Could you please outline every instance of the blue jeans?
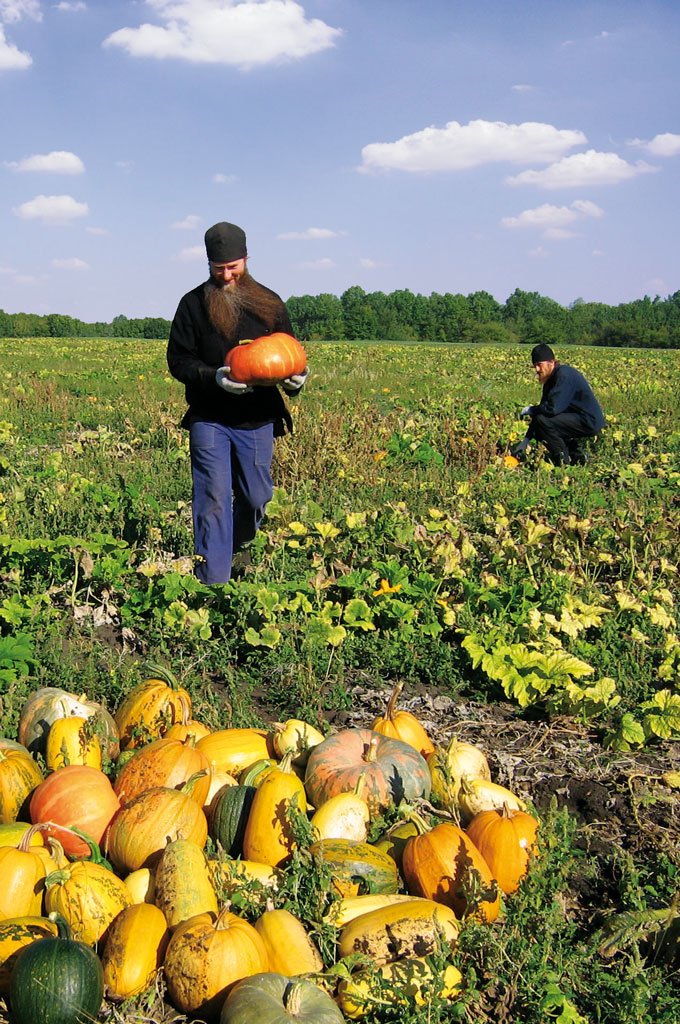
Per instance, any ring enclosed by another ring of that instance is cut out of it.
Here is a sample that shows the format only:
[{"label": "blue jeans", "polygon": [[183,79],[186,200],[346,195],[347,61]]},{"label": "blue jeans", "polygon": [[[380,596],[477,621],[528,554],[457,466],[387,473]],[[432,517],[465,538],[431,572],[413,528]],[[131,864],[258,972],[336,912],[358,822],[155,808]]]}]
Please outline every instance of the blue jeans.
[{"label": "blue jeans", "polygon": [[252,429],[229,427],[216,422],[199,420],[190,425],[190,451],[193,486],[192,503],[195,554],[203,558],[196,565],[196,576],[206,584],[226,583],[230,579],[233,554],[254,538],[263,517],[266,505],[273,495],[273,483],[270,472],[273,453],[273,423]]}]

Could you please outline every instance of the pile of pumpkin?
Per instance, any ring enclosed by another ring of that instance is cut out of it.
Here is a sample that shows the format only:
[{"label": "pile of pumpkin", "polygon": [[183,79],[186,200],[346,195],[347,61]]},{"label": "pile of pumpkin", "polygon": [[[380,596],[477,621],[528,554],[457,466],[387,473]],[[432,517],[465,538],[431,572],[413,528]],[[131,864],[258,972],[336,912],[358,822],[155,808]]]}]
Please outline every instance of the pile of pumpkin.
[{"label": "pile of pumpkin", "polygon": [[[447,749],[435,748],[421,722],[397,705],[399,686],[371,729],[345,729],[325,737],[315,726],[293,719],[266,730],[233,727],[213,732],[192,718],[191,696],[166,671],[153,667],[112,716],[103,706],[53,687],[36,690],[22,709],[18,740],[0,740],[0,994],[9,1000],[14,1024],[63,1024],[97,1017],[104,997],[121,1001],[147,990],[161,969],[168,998],[180,1012],[225,1024],[261,1019],[327,1022],[359,1018],[385,1001],[403,1005],[456,996],[462,980],[457,968],[446,962],[467,915],[492,923],[500,910],[500,894],[516,891],[535,851],[537,822],[513,792],[490,781],[488,762],[479,748],[453,739]],[[326,922],[337,929],[337,963],[325,967],[308,925],[286,909],[276,907],[277,886],[300,845],[295,815],[311,821],[313,839],[305,853],[331,870]],[[253,883],[271,898],[248,920],[228,898]],[[397,820],[379,839],[367,842],[371,824],[387,813]]]}]

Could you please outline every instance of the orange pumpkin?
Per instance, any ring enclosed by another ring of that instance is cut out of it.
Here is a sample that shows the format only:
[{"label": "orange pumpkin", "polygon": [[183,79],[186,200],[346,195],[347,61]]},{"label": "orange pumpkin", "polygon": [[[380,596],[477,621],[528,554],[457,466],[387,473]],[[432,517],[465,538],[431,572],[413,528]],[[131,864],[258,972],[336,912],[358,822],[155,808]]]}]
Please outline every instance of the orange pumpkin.
[{"label": "orange pumpkin", "polygon": [[165,736],[137,750],[129,761],[127,761],[115,780],[114,789],[122,805],[130,803],[134,798],[147,790],[158,787],[179,788],[191,777],[201,771],[206,773],[196,780],[191,791],[192,798],[202,806],[205,802],[210,787],[209,764],[207,757],[197,748],[193,737],[183,741]]},{"label": "orange pumpkin", "polygon": [[422,755],[411,746],[399,740],[389,738],[369,729],[345,729],[331,736],[313,748],[310,754],[305,774],[305,786],[310,803],[317,809],[326,801],[339,793],[354,791],[360,776],[364,774],[364,788],[361,794],[373,815],[402,800],[414,801],[421,797],[428,799],[430,792],[430,772]]},{"label": "orange pumpkin", "polygon": [[74,857],[87,857],[91,849],[86,842],[68,830],[76,827],[99,844],[110,822],[120,807],[119,800],[105,773],[95,768],[83,765],[68,765],[56,770],[37,786],[30,800],[30,816],[34,823],[47,823],[46,834],[54,837],[60,842],[67,854]]},{"label": "orange pumpkin", "polygon": [[235,381],[252,385],[274,385],[295,374],[303,373],[307,364],[306,354],[300,343],[292,335],[278,332],[249,341],[242,342],[227,353],[224,364],[230,367],[229,376]]},{"label": "orange pumpkin", "polygon": [[22,811],[30,795],[42,781],[43,777],[40,768],[29,754],[19,749],[6,748],[0,751],[0,822],[5,823],[15,822]]},{"label": "orange pumpkin", "polygon": [[527,870],[530,856],[536,854],[536,838],[539,822],[525,811],[511,809],[505,803],[502,808],[479,812],[472,820],[466,830],[469,837],[482,854],[504,894],[510,894],[516,891]]},{"label": "orange pumpkin", "polygon": [[191,714],[191,698],[188,692],[180,686],[171,671],[156,665],[148,665],[147,670],[149,676],[131,690],[115,714],[115,721],[120,733],[120,744],[123,749],[140,746],[164,735],[171,726],[189,718]]},{"label": "orange pumpkin", "polygon": [[[498,887],[484,858],[464,831],[450,823],[443,823],[422,834],[411,838],[405,846],[402,862],[402,871],[409,893],[450,906],[458,916],[462,917],[471,912],[490,923],[497,918],[500,908]],[[475,874],[480,888],[476,905],[469,905],[469,892],[475,889]]]},{"label": "orange pumpkin", "polygon": [[396,683],[390,695],[384,716],[380,716],[373,721],[372,729],[380,734],[394,739],[398,739],[412,746],[426,758],[433,752],[434,746],[423,726],[414,715],[407,711],[397,709],[396,705],[403,688],[403,683]]},{"label": "orange pumpkin", "polygon": [[163,787],[153,788],[141,794],[120,810],[113,819],[107,832],[105,846],[106,854],[117,868],[132,871],[142,867],[149,867],[157,861],[168,843],[180,838],[192,841],[203,848],[207,839],[208,829],[206,817],[201,807],[193,800],[190,791],[194,780],[189,780],[182,791]]}]

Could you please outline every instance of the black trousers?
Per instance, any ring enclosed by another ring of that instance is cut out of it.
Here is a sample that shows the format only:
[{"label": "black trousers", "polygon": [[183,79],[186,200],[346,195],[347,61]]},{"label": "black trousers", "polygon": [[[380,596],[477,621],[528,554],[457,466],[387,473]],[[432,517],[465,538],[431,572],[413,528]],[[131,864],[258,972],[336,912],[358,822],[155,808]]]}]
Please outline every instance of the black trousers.
[{"label": "black trousers", "polygon": [[577,463],[585,460],[583,441],[588,438],[596,436],[596,432],[586,422],[580,414],[566,412],[552,416],[548,416],[538,413],[533,416],[526,437],[530,439],[535,439],[543,443],[547,448],[550,461],[556,465]]}]

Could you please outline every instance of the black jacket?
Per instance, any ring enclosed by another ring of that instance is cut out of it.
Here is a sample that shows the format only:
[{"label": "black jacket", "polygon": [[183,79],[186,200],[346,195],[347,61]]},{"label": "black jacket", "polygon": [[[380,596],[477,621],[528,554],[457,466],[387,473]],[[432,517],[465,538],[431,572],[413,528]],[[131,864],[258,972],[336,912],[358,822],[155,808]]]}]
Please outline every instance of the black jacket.
[{"label": "black jacket", "polygon": [[277,435],[283,433],[283,423],[291,426],[290,417],[281,394],[276,387],[254,387],[252,391],[242,396],[228,395],[215,381],[215,371],[225,364],[226,353],[241,340],[252,339],[275,332],[293,333],[287,310],[282,300],[280,314],[270,329],[252,313],[242,312],[232,339],[227,343],[209,320],[204,299],[205,282],[182,297],[172,322],[167,350],[167,362],[171,374],[185,385],[185,395],[189,407],[181,424],[188,428],[194,419],[205,419],[247,429],[274,422]]},{"label": "black jacket", "polygon": [[602,410],[587,380],[581,372],[566,364],[557,363],[554,371],[543,386],[541,402],[538,406],[532,407],[534,413],[552,416],[567,412],[579,414],[595,434],[603,428],[605,420]]}]

